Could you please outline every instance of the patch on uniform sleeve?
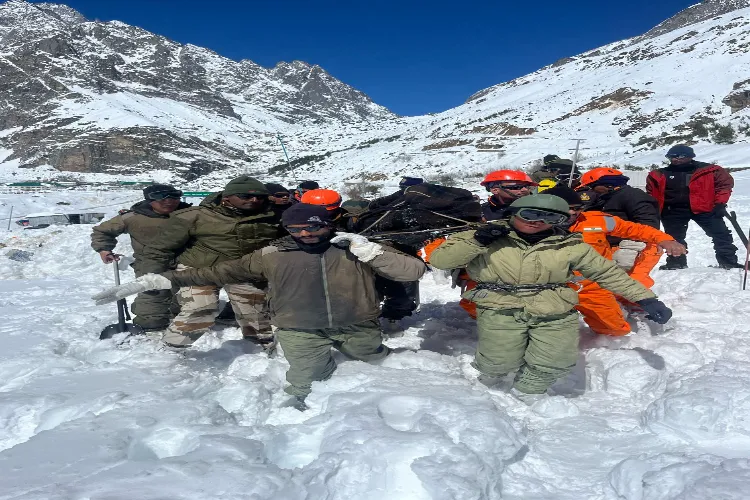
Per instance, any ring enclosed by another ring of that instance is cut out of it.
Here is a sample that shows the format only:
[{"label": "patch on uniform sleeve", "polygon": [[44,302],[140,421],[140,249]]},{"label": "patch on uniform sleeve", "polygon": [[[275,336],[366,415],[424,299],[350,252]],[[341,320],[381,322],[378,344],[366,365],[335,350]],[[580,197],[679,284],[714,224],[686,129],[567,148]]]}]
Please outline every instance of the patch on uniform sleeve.
[{"label": "patch on uniform sleeve", "polygon": [[608,233],[613,231],[616,227],[617,223],[614,217],[610,216],[605,216],[604,218],[606,226],[606,229]]},{"label": "patch on uniform sleeve", "polygon": [[591,199],[591,198],[589,194],[585,192],[581,192],[579,195],[581,201],[586,202],[590,201]]}]

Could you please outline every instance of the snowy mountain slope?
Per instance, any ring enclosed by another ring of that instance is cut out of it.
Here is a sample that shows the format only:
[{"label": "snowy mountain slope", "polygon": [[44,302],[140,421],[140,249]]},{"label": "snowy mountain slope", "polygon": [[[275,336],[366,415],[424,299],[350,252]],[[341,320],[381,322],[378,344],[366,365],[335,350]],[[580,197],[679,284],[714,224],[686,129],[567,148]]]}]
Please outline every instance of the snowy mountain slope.
[{"label": "snowy mountain slope", "polygon": [[[745,500],[750,479],[750,338],[750,291],[738,292],[740,274],[706,267],[714,262],[710,240],[693,225],[688,233],[690,270],[655,273],[656,292],[676,313],[663,334],[651,337],[645,329],[630,337],[615,339],[594,337],[583,324],[580,361],[572,375],[555,385],[554,395],[529,407],[502,392],[483,388],[469,364],[476,343],[474,324],[457,304],[458,294],[437,274],[423,278],[422,310],[409,320],[406,336],[387,341],[393,347],[406,347],[375,366],[338,357],[339,369],[329,381],[314,384],[309,410],[302,413],[285,406],[283,357],[269,357],[240,339],[239,329],[229,328],[210,333],[182,355],[157,349],[157,343],[146,340],[117,346],[117,340],[98,341],[99,330],[116,319],[114,306],[95,307],[88,296],[112,283],[111,271],[88,246],[90,226],[72,226],[0,233],[0,318],[0,471],[0,499],[49,500],[79,498],[284,499],[394,499],[675,500],[715,498]],[[60,201],[69,202],[71,210],[112,203],[110,193],[69,193],[0,196],[0,201],[32,211],[54,211]],[[745,226],[750,222],[750,172],[736,174],[737,189],[730,203]],[[27,263],[6,258],[13,248],[35,253]],[[124,239],[118,250],[131,253]],[[122,280],[134,278],[128,270]]]},{"label": "snowy mountain slope", "polygon": [[[380,137],[391,137],[392,141],[380,140],[365,148],[337,153],[318,163],[305,166],[306,171],[331,183],[366,172],[376,177],[385,171],[390,176],[410,173],[427,175],[454,174],[459,182],[476,183],[476,177],[489,168],[525,167],[549,152],[569,156],[577,138],[586,139],[582,153],[584,165],[611,164],[649,166],[662,161],[664,153],[671,144],[683,142],[694,144],[701,158],[731,166],[749,166],[750,108],[732,110],[728,103],[733,96],[736,106],[750,105],[750,10],[745,3],[718,1],[699,4],[718,9],[741,8],[692,24],[676,27],[661,35],[644,36],[611,44],[559,62],[526,76],[484,90],[470,97],[464,105],[432,116],[401,119],[401,125]],[[731,125],[737,135],[733,144],[717,144],[713,137],[716,127]]]},{"label": "snowy mountain slope", "polygon": [[[419,175],[472,187],[487,169],[527,167],[548,152],[568,156],[576,138],[583,138],[583,165],[613,164],[646,167],[659,163],[669,145],[680,142],[695,144],[701,159],[729,166],[748,166],[747,142],[750,131],[750,7],[747,0],[707,0],[682,11],[645,34],[567,58],[526,76],[477,92],[462,106],[434,115],[399,118],[318,68],[298,61],[266,69],[248,61],[234,62],[200,47],[179,44],[120,22],[90,22],[68,7],[11,0],[0,6],[0,66],[6,79],[0,84],[8,94],[0,127],[0,180],[66,175],[88,180],[127,176],[175,182],[187,188],[217,188],[242,172],[293,185],[311,177],[335,188],[363,180],[388,190],[400,175]],[[287,165],[276,134],[280,133],[293,163]]]},{"label": "snowy mountain slope", "polygon": [[[11,0],[0,5],[0,69],[3,75],[0,129],[6,129],[0,138],[0,145],[11,153],[4,158],[15,166],[49,165],[66,172],[95,172],[130,173],[172,170],[178,176],[188,180],[231,165],[244,169],[258,169],[256,162],[272,149],[274,157],[279,156],[275,133],[294,135],[291,142],[309,147],[320,142],[319,132],[345,124],[355,130],[395,116],[358,91],[333,78],[319,67],[296,61],[267,69],[248,61],[235,62],[202,48],[178,43],[121,22],[88,21],[67,6]],[[306,132],[313,125],[315,133]]]}]

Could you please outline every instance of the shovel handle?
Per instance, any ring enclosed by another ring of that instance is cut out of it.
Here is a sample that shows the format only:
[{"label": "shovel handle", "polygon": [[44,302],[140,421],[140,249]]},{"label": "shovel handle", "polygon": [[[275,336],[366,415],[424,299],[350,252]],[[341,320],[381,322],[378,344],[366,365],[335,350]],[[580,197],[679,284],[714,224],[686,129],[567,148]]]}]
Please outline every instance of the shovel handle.
[{"label": "shovel handle", "polygon": [[748,237],[744,233],[742,229],[739,225],[735,211],[728,212],[725,207],[724,212],[724,216],[728,219],[738,235],[743,244],[747,247],[748,245]]}]

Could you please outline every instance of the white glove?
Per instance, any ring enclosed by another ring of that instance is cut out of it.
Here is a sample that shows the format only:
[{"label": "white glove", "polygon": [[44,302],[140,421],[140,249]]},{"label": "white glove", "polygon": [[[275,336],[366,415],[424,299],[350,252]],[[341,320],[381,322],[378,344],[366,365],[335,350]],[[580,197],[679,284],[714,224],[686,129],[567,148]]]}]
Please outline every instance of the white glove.
[{"label": "white glove", "polygon": [[633,267],[636,260],[640,252],[646,248],[646,243],[638,241],[628,240],[622,240],[619,245],[619,248],[613,253],[613,259],[618,266],[619,267],[626,271],[630,271]]},{"label": "white glove", "polygon": [[146,274],[129,283],[116,286],[107,289],[93,296],[92,299],[96,301],[96,305],[100,305],[116,301],[124,298],[128,296],[151,290],[168,289],[172,289],[172,284],[170,280],[158,274]]},{"label": "white glove", "polygon": [[354,255],[362,262],[367,262],[384,253],[382,246],[376,243],[370,241],[364,236],[351,233],[338,233],[335,237],[331,239],[331,244],[347,241],[349,242],[349,251]]}]

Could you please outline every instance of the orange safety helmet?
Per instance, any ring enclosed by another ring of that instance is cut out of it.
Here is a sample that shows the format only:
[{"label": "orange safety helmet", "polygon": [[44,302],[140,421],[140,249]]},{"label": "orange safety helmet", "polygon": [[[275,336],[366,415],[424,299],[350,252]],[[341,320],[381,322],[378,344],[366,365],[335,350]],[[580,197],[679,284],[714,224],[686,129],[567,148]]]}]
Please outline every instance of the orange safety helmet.
[{"label": "orange safety helmet", "polygon": [[580,185],[577,187],[581,188],[595,183],[603,177],[608,176],[621,176],[624,174],[622,172],[616,169],[608,167],[597,167],[583,174],[580,180]]},{"label": "orange safety helmet", "polygon": [[537,186],[538,184],[533,181],[527,173],[517,170],[498,170],[488,173],[480,185],[485,186],[490,182],[509,181],[513,181],[527,183],[530,185]]},{"label": "orange safety helmet", "polygon": [[327,210],[332,211],[340,207],[342,199],[339,193],[333,190],[327,189],[314,189],[303,192],[300,202],[307,204],[325,206]]}]

